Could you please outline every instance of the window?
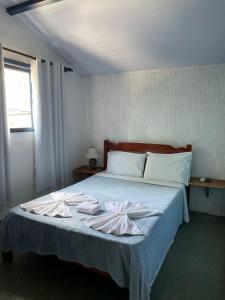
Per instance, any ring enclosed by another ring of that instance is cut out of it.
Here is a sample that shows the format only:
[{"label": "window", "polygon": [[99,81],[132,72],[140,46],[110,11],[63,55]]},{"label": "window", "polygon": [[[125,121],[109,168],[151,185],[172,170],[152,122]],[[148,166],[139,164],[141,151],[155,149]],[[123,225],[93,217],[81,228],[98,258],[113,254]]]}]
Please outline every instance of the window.
[{"label": "window", "polygon": [[31,65],[9,59],[4,59],[5,75],[5,82],[6,98],[8,114],[9,126],[11,132],[16,132],[33,131],[32,106],[31,80],[30,71],[30,66]]}]

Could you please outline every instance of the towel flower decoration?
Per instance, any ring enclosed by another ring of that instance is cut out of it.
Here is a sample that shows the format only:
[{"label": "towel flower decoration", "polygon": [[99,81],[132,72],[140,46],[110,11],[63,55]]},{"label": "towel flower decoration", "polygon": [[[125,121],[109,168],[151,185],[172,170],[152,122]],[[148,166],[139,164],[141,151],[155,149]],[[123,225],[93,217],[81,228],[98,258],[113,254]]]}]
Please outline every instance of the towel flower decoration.
[{"label": "towel flower decoration", "polygon": [[137,219],[160,215],[162,212],[150,210],[149,208],[145,206],[141,203],[132,203],[128,201],[123,202],[106,202],[105,204],[106,212],[100,215],[96,216],[85,217],[80,220],[89,227],[107,233],[111,233],[115,235],[122,235],[126,234],[135,235],[140,235],[144,234],[135,223],[132,219]]},{"label": "towel flower decoration", "polygon": [[20,205],[21,208],[28,212],[37,214],[41,215],[45,215],[53,217],[57,216],[64,217],[71,217],[72,215],[70,211],[68,206],[76,206],[84,202],[95,203],[99,203],[96,199],[81,192],[79,193],[54,192],[49,195],[49,196],[30,201],[26,203]]}]

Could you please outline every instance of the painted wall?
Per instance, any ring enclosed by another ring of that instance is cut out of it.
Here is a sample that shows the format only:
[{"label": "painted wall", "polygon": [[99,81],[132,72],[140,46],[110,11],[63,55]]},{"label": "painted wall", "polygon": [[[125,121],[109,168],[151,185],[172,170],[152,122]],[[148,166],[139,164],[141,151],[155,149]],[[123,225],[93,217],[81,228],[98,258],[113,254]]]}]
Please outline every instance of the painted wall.
[{"label": "painted wall", "polygon": [[64,126],[67,154],[67,162],[68,176],[67,180],[69,184],[73,182],[72,177],[72,170],[85,162],[85,156],[87,149],[86,114],[86,104],[83,93],[83,79],[77,74],[71,75],[71,73],[65,73],[64,90],[65,95],[64,102]]},{"label": "painted wall", "polygon": [[[80,76],[74,72],[65,74],[64,88],[65,92],[64,112],[66,116],[65,119],[65,130],[70,133],[66,137],[67,152],[68,160],[68,184],[72,181],[71,176],[73,168],[79,165],[84,161],[82,155],[84,147],[83,145],[86,125],[84,103],[82,95],[82,84]],[[12,176],[11,180],[13,188],[12,195],[13,193],[13,205],[29,200],[33,198],[33,163],[34,159],[33,152],[33,133],[11,133],[11,151],[10,155],[11,165],[11,172]],[[32,55],[59,61],[64,62],[56,53],[49,48],[42,39],[33,32],[16,17],[9,17],[4,11],[3,7],[0,4],[0,42],[3,46],[27,53]]]},{"label": "painted wall", "polygon": [[38,56],[47,58],[52,59],[63,60],[55,54],[55,52],[50,49],[47,44],[44,43],[43,40],[38,37],[36,33],[32,32],[17,16],[10,17],[9,15],[5,13],[5,8],[0,4],[0,42],[6,47],[16,50],[24,52],[33,56]]},{"label": "painted wall", "polygon": [[[193,144],[193,162],[192,175],[219,178],[225,178],[225,65],[212,65],[208,66],[199,66],[171,69],[134,72],[101,76],[85,77],[85,94],[88,105],[87,117],[88,123],[87,128],[89,136],[89,144],[97,146],[102,152],[103,140],[107,138],[117,141],[134,141],[172,144],[176,146],[189,144]],[[225,191],[211,191],[211,197],[206,198],[203,190],[191,189],[191,209],[225,216]]]}]

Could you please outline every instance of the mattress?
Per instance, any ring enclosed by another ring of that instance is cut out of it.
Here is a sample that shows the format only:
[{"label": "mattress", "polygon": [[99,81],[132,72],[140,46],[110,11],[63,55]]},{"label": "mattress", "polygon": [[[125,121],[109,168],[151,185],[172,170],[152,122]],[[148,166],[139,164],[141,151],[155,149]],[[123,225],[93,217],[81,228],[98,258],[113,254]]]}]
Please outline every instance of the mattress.
[{"label": "mattress", "polygon": [[146,182],[140,182],[135,179],[108,176],[103,174],[93,176],[83,181],[66,188],[62,191],[73,192],[83,192],[98,199],[103,206],[105,201],[120,201],[141,202],[150,208],[162,211],[162,215],[135,220],[136,224],[141,228],[145,235],[137,236],[116,236],[97,231],[86,226],[79,219],[85,215],[77,212],[75,207],[70,207],[72,218],[60,218],[36,215],[24,211],[18,206],[12,209],[5,218],[1,226],[0,245],[2,250],[18,252],[34,252],[43,255],[56,255],[62,260],[78,262],[87,267],[96,268],[104,272],[108,272],[119,286],[129,288],[130,300],[149,300],[150,290],[168,250],[172,244],[179,226],[188,216],[184,187],[178,185],[172,186]]}]

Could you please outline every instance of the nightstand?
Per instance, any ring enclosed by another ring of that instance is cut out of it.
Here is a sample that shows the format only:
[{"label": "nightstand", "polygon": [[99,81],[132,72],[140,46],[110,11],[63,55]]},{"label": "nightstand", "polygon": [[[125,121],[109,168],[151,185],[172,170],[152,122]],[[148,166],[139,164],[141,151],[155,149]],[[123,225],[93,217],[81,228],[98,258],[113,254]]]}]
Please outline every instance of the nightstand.
[{"label": "nightstand", "polygon": [[93,169],[90,168],[90,166],[83,165],[85,166],[81,166],[73,170],[73,177],[74,181],[78,181],[86,179],[86,178],[91,176],[104,170],[104,168],[99,166],[98,166]]},{"label": "nightstand", "polygon": [[200,181],[200,177],[191,177],[190,186],[205,188],[206,190],[206,196],[209,197],[209,194],[210,188],[217,189],[225,189],[225,180],[213,179],[212,178],[210,182],[204,182]]}]

